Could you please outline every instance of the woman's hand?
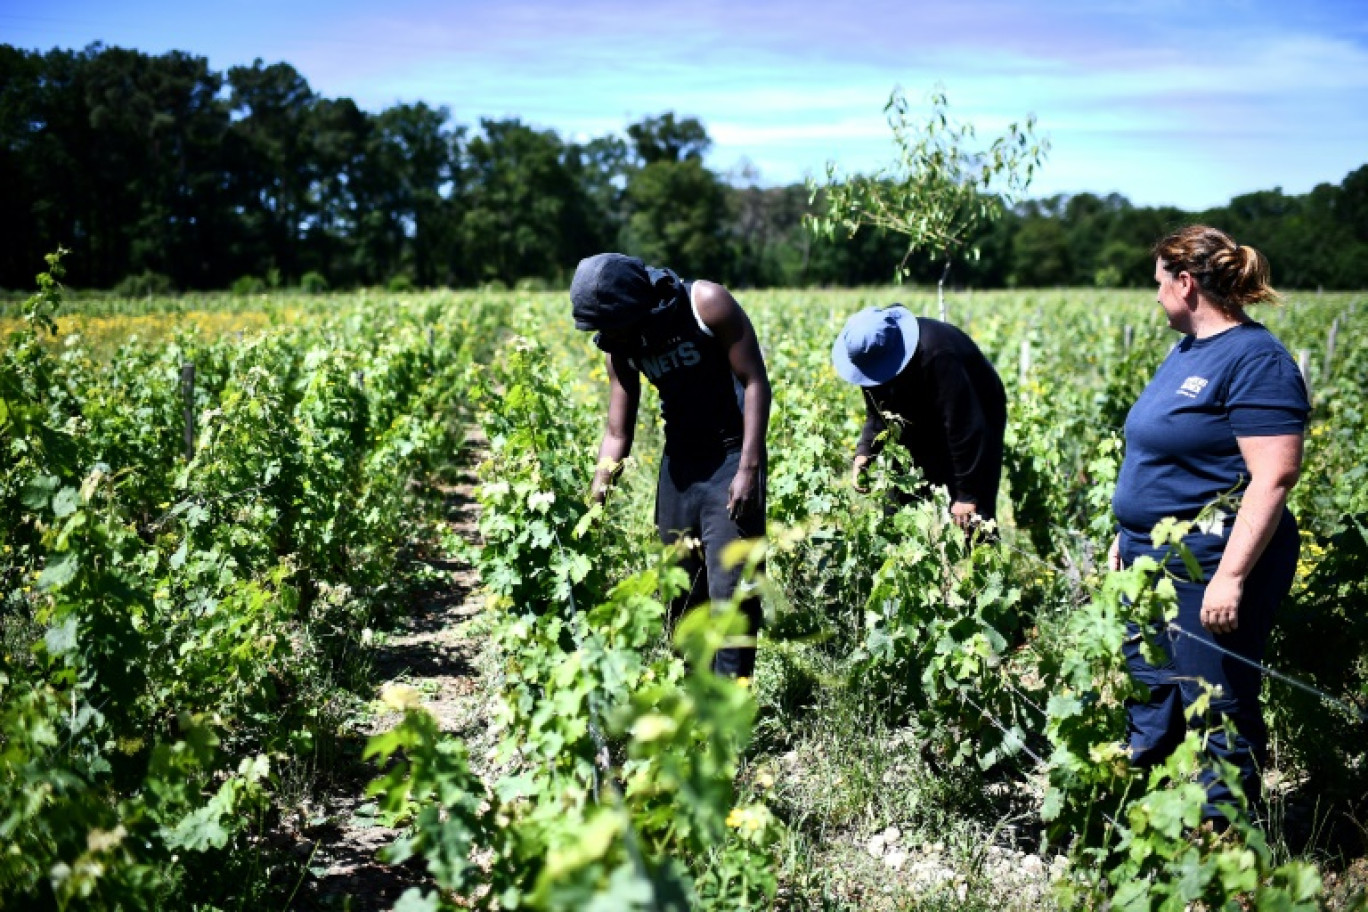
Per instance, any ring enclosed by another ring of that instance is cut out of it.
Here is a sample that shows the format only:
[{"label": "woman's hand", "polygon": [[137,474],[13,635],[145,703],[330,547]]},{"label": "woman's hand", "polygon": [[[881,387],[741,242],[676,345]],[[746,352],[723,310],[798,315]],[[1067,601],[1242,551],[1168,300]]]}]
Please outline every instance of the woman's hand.
[{"label": "woman's hand", "polygon": [[1123,569],[1123,565],[1120,550],[1120,536],[1119,532],[1113,539],[1109,548],[1108,555],[1108,568],[1112,571],[1119,571]]},{"label": "woman's hand", "polygon": [[1223,575],[1218,571],[1207,585],[1203,599],[1200,615],[1200,621],[1205,628],[1214,634],[1234,633],[1238,626],[1238,612],[1243,590],[1243,581],[1230,575]]}]

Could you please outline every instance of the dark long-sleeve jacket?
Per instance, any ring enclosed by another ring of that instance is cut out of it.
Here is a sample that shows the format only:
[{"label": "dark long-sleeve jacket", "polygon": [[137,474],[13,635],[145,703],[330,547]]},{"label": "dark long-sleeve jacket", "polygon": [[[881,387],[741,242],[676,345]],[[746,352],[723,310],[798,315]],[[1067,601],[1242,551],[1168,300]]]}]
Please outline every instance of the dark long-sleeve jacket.
[{"label": "dark long-sleeve jacket", "polygon": [[933,319],[917,317],[920,334],[916,352],[904,369],[889,383],[864,389],[867,417],[857,445],[857,453],[872,457],[881,448],[876,436],[888,426],[882,414],[891,412],[901,424],[899,439],[929,484],[947,487],[953,499],[974,502],[983,516],[993,517],[1000,482],[1006,415],[1006,394],[996,371],[974,342],[959,328]]}]

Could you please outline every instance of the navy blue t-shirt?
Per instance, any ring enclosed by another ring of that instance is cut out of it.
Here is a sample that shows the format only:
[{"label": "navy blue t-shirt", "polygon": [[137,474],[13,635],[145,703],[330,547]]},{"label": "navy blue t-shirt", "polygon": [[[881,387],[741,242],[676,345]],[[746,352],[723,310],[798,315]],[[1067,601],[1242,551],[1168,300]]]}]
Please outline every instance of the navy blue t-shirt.
[{"label": "navy blue t-shirt", "polygon": [[[1223,494],[1238,495],[1248,483],[1249,473],[1236,438],[1303,433],[1310,408],[1306,389],[1299,370],[1281,343],[1262,325],[1250,321],[1201,340],[1189,335],[1174,346],[1130,411],[1125,424],[1126,450],[1112,503],[1123,539],[1123,550],[1149,550],[1151,529],[1163,518],[1191,519]],[[1210,570],[1219,561],[1230,525],[1194,534],[1186,541],[1200,562]]]}]

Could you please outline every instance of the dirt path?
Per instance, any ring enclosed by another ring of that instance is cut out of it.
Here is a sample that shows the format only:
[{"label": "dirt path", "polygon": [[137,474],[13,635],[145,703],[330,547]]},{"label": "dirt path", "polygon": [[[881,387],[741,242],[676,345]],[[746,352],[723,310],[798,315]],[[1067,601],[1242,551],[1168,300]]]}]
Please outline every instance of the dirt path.
[{"label": "dirt path", "polygon": [[[482,609],[476,571],[463,561],[430,560],[429,565],[446,576],[446,583],[373,648],[377,694],[388,683],[403,683],[416,689],[422,696],[424,707],[437,719],[440,729],[465,740],[474,757],[485,751],[489,713],[487,689],[480,684],[486,668],[485,639],[470,632],[471,621]],[[307,876],[291,908],[300,909],[341,909],[363,912],[389,909],[409,887],[433,888],[417,860],[401,866],[387,865],[376,858],[378,851],[399,834],[379,822],[374,801],[365,794],[365,784],[378,774],[373,763],[356,761],[347,782],[332,790],[314,818],[320,825],[303,830],[297,852],[309,856]],[[450,528],[468,542],[477,539],[477,505],[473,497],[475,481],[473,469],[467,469],[455,486],[439,488]],[[393,712],[361,718],[355,732],[362,739],[390,729],[399,719]]]}]

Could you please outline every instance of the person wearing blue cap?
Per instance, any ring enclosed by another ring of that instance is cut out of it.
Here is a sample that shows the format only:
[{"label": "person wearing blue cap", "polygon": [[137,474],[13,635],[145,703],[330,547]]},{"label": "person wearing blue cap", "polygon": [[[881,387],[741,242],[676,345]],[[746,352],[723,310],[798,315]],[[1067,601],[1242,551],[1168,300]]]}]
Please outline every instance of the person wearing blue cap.
[{"label": "person wearing blue cap", "polygon": [[898,424],[898,438],[929,485],[946,487],[951,497],[951,518],[964,529],[995,517],[1002,465],[1006,414],[1006,394],[997,372],[969,336],[949,323],[917,317],[899,303],[885,308],[867,308],[850,317],[832,347],[832,361],[839,377],[863,389],[867,416],[857,445],[852,474],[854,486],[863,491],[863,472],[882,447],[881,435],[891,418]]},{"label": "person wearing blue cap", "polygon": [[[723,566],[722,554],[728,542],[765,535],[765,443],[772,397],[766,367],[750,320],[727,288],[709,281],[683,281],[669,269],[646,266],[639,258],[606,252],[580,261],[570,289],[576,329],[595,332],[594,342],[605,353],[610,392],[607,421],[591,491],[594,499],[602,502],[632,447],[643,373],[659,392],[665,439],[656,497],[656,524],[663,541],[670,543],[685,537],[701,542],[701,553],[691,552],[680,564],[691,576],[691,588],[671,608],[672,620],[702,602],[729,600],[739,583],[741,568]],[[743,644],[719,649],[712,668],[720,674],[749,678],[755,665],[754,636],[763,617],[758,598],[752,596],[740,605],[753,635]]]}]

